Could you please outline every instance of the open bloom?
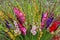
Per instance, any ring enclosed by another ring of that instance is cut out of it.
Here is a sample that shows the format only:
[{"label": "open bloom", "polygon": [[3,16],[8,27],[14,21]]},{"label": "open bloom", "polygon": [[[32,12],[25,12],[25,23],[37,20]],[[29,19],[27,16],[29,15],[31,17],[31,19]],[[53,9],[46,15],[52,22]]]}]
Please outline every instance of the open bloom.
[{"label": "open bloom", "polygon": [[49,17],[46,22],[46,28],[48,28],[52,22],[54,18],[55,17]]},{"label": "open bloom", "polygon": [[26,29],[22,24],[18,24],[21,32],[23,35],[26,35]]},{"label": "open bloom", "polygon": [[21,34],[21,30],[20,32],[18,25],[16,21],[14,21],[14,24],[16,29],[14,30],[15,34]]},{"label": "open bloom", "polygon": [[5,24],[8,29],[10,30],[11,27],[12,29],[12,24],[11,24],[6,20],[5,19]]},{"label": "open bloom", "polygon": [[23,13],[24,12],[22,12],[16,7],[14,7],[13,10],[19,22],[19,24],[18,25],[20,30],[22,34],[26,35],[26,29],[23,25],[23,24],[25,21],[25,17]]},{"label": "open bloom", "polygon": [[34,35],[38,34],[37,33],[37,28],[39,28],[35,25],[33,25],[31,31],[30,32]]},{"label": "open bloom", "polygon": [[48,28],[51,23],[53,19],[54,18],[48,18],[47,22],[46,23],[46,28]]},{"label": "open bloom", "polygon": [[24,23],[25,22],[25,18],[24,13],[20,11],[17,7],[14,7],[13,10],[17,18],[20,23]]},{"label": "open bloom", "polygon": [[37,32],[32,30],[31,29],[31,33],[34,35],[36,35]]},{"label": "open bloom", "polygon": [[50,32],[54,32],[58,27],[59,24],[60,26],[60,22],[58,21],[54,21],[52,25],[50,26],[49,30]]},{"label": "open bloom", "polygon": [[42,13],[42,17],[41,24],[41,29],[43,29],[46,21],[48,17],[48,13],[46,12],[47,13]]}]

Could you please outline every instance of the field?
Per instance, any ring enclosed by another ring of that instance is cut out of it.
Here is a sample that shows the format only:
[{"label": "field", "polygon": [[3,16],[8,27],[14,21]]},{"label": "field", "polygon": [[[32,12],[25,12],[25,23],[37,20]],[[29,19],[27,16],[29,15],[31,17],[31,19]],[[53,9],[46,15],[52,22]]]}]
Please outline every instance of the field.
[{"label": "field", "polygon": [[60,26],[59,28],[60,24],[60,0],[0,0],[0,40],[60,40]]}]

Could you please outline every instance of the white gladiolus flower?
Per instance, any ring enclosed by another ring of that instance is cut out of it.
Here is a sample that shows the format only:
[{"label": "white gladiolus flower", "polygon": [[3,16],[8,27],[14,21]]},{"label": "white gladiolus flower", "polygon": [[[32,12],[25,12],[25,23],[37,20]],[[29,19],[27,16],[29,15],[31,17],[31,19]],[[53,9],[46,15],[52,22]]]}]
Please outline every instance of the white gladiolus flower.
[{"label": "white gladiolus flower", "polygon": [[14,31],[15,34],[21,34],[21,32],[16,21],[14,21],[14,24],[16,28]]},{"label": "white gladiolus flower", "polygon": [[19,34],[21,34],[21,31],[19,29],[15,29],[14,32],[14,33]]},{"label": "white gladiolus flower", "polygon": [[39,27],[39,31],[43,31],[40,29]]},{"label": "white gladiolus flower", "polygon": [[32,30],[31,29],[31,33],[34,35],[36,35],[37,32]]},{"label": "white gladiolus flower", "polygon": [[14,29],[14,33],[17,33],[19,31],[15,30]]},{"label": "white gladiolus flower", "polygon": [[38,28],[34,25],[32,28],[32,30],[36,30]]},{"label": "white gladiolus flower", "polygon": [[35,35],[36,35],[37,31],[36,29],[38,28],[34,25],[33,24],[31,31],[32,34]]}]

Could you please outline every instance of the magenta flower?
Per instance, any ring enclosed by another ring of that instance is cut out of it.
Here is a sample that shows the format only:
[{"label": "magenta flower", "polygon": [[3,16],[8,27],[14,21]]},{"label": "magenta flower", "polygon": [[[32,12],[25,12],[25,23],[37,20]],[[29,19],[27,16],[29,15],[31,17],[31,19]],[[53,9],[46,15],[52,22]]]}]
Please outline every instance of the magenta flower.
[{"label": "magenta flower", "polygon": [[18,24],[21,32],[23,35],[26,35],[26,29],[22,24]]},{"label": "magenta flower", "polygon": [[48,13],[46,12],[47,13],[42,13],[42,17],[41,24],[41,29],[43,29],[46,21],[48,17]]},{"label": "magenta flower", "polygon": [[23,13],[24,12],[22,12],[16,7],[14,7],[13,10],[17,18],[20,23],[24,23],[25,21],[25,17]]}]

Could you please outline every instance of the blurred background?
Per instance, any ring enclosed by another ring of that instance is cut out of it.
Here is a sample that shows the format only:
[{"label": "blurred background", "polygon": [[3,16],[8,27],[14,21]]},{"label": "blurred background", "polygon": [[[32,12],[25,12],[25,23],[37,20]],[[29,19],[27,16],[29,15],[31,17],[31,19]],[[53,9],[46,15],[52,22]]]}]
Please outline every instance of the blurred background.
[{"label": "blurred background", "polygon": [[[60,36],[58,38],[58,35],[60,35],[60,31],[60,27],[58,27],[56,31],[55,31],[53,35],[49,32],[48,33],[47,29],[43,29],[42,32],[40,31],[39,30],[41,22],[42,17],[41,19],[42,15],[43,14],[41,13],[46,12],[49,14],[47,15],[51,15],[48,13],[52,12],[54,15],[54,19],[57,19],[58,16],[60,16],[60,0],[0,0],[0,39],[2,40],[60,40],[59,38],[60,38]],[[17,32],[17,34],[14,33],[14,31],[16,28],[13,22],[14,20],[18,23],[20,22],[18,21],[13,9],[15,7],[17,7],[25,16],[25,23],[22,25],[26,28],[27,32],[26,30],[26,35],[19,34],[19,36]],[[32,35],[32,33],[30,31],[33,25],[37,25],[38,26],[38,30],[36,35]],[[11,27],[6,26],[6,21],[10,22],[7,24],[10,24]],[[41,33],[43,36],[41,38]],[[18,36],[14,36],[16,35]],[[60,19],[59,18],[59,20],[60,20]],[[46,25],[46,24],[45,23],[45,25]],[[31,25],[32,25],[32,26],[31,27]],[[43,31],[43,34],[42,33]]]}]

